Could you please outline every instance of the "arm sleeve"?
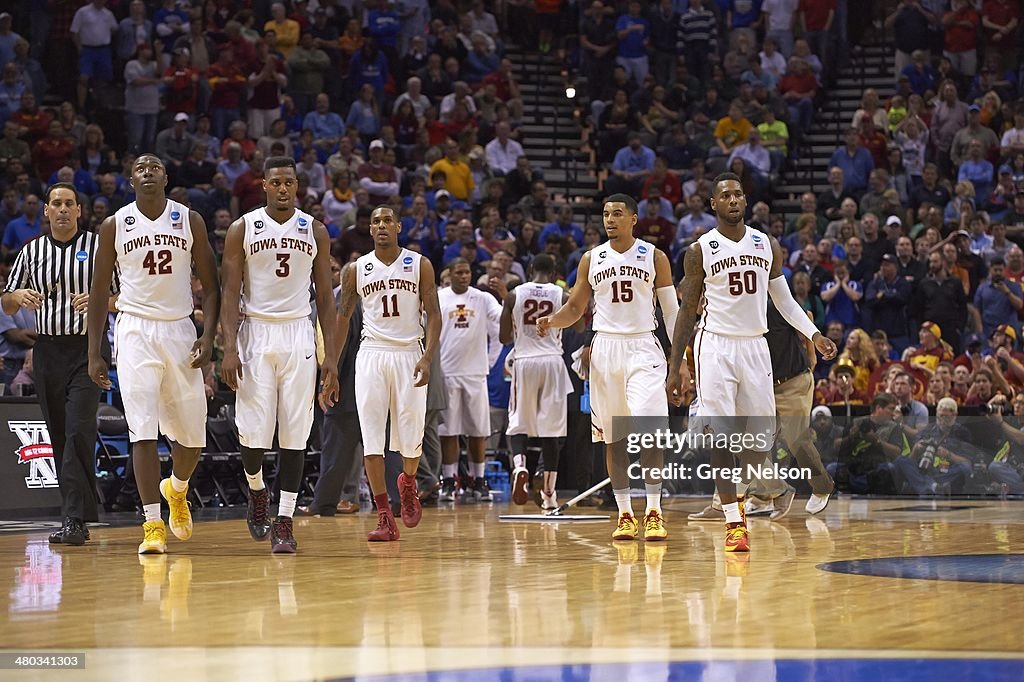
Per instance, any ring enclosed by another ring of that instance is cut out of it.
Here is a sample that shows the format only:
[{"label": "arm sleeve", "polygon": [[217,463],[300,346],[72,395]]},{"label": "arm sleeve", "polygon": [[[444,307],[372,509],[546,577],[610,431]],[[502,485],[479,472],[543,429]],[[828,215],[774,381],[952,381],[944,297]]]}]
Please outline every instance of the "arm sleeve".
[{"label": "arm sleeve", "polygon": [[784,276],[780,276],[769,281],[769,294],[779,312],[788,323],[808,339],[813,339],[814,334],[819,332],[813,323],[792,296]]},{"label": "arm sleeve", "polygon": [[679,303],[674,286],[663,286],[656,290],[657,297],[662,310],[666,328],[669,338],[673,337],[672,336],[679,308]]}]

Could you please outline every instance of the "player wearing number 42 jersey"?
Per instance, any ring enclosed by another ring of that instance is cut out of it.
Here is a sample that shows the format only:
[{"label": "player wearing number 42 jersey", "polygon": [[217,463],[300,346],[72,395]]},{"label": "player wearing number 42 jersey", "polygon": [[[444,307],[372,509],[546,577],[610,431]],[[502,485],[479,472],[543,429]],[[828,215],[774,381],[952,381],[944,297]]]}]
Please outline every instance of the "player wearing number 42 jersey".
[{"label": "player wearing number 42 jersey", "polygon": [[[296,553],[292,519],[301,482],[305,450],[312,423],[316,376],[316,347],[309,292],[313,282],[320,325],[325,332],[324,347],[333,353],[334,306],[330,266],[330,240],[324,225],[294,207],[298,183],[294,161],[288,157],[272,157],[264,163],[265,207],[253,210],[232,224],[227,231],[223,264],[224,287],[221,326],[225,351],[221,369],[225,382],[237,392],[236,417],[243,465],[250,490],[246,523],[253,538],[261,541],[269,533],[272,553]],[[269,493],[263,480],[262,467],[265,451],[273,446],[275,427],[278,433],[280,497],[278,515],[271,521],[269,515]],[[337,385],[336,365],[322,365],[324,383],[329,387]]]},{"label": "player wearing number 42 jersey", "polygon": [[[639,525],[632,512],[628,471],[630,463],[625,438],[641,425],[629,418],[645,417],[656,418],[656,423],[642,424],[643,429],[668,428],[668,401],[665,394],[666,357],[654,334],[656,328],[655,305],[660,303],[667,326],[671,327],[679,310],[668,257],[652,245],[632,236],[637,220],[637,204],[631,196],[614,193],[605,200],[602,217],[609,241],[589,251],[580,261],[577,282],[565,304],[554,315],[539,317],[536,330],[543,336],[551,328],[564,328],[576,322],[586,310],[592,295],[595,301],[593,328],[596,334],[591,347],[590,376],[592,432],[593,440],[605,442],[607,467],[619,512],[617,527],[612,534],[613,540],[631,540],[639,534]],[[660,506],[661,480],[651,477],[646,480],[647,507],[643,521],[645,541],[661,540],[668,537]],[[649,447],[641,452],[641,466],[648,472],[664,466],[664,452]]]},{"label": "player wearing number 42 jersey", "polygon": [[[166,530],[159,511],[161,494],[169,503],[171,531],[182,541],[191,538],[193,525],[186,498],[189,479],[197,463],[206,438],[206,401],[202,369],[210,360],[219,308],[219,291],[215,259],[201,215],[165,197],[167,177],[163,163],[156,155],[144,154],[137,158],[131,170],[131,185],[138,198],[104,221],[99,228],[99,248],[88,306],[89,375],[105,391],[112,388],[107,365],[101,355],[112,275],[116,266],[120,284],[114,354],[132,449],[134,472],[145,515],[144,539],[139,548],[140,555],[166,552]],[[160,431],[174,442],[172,476],[161,481],[156,445]],[[197,340],[193,314],[191,282],[193,266],[203,288],[203,336]]]},{"label": "player wearing number 42 jersey", "polygon": [[[399,540],[399,531],[391,510],[386,489],[384,456],[385,438],[388,434],[390,448],[403,456],[403,470],[398,479],[402,522],[410,529],[419,524],[422,514],[415,478],[422,449],[426,411],[426,396],[431,360],[439,345],[440,321],[434,271],[430,261],[419,254],[399,246],[397,238],[401,227],[396,214],[390,207],[379,207],[371,213],[370,230],[375,249],[343,269],[341,300],[334,337],[338,342],[325,360],[325,366],[336,367],[348,335],[350,319],[361,297],[364,328],[356,359],[356,400],[364,451],[364,466],[378,512],[378,526],[368,536],[369,541],[382,542]],[[321,404],[325,409],[337,399],[337,385],[321,391]],[[426,346],[422,344],[424,333],[422,317],[426,314]],[[390,415],[390,434],[386,433]]]},{"label": "player wearing number 42 jersey", "polygon": [[[757,446],[740,454],[741,473],[747,477],[751,466],[761,463],[773,444],[775,408],[771,359],[766,341],[768,296],[789,324],[813,342],[818,352],[828,360],[836,354],[835,344],[819,332],[794,299],[782,274],[782,252],[777,240],[743,224],[747,201],[738,176],[728,172],[717,177],[710,205],[717,215],[718,227],[703,235],[685,254],[682,305],[674,331],[668,389],[674,403],[680,405],[691,380],[683,355],[697,323],[697,311],[701,298],[705,298],[704,312],[693,343],[696,379],[696,397],[690,411],[693,425],[706,433],[743,434]],[[738,485],[726,477],[715,480],[726,517],[726,552],[749,552],[749,536],[740,505],[750,478]],[[716,473],[733,469],[733,454],[727,449],[712,449],[711,464]]]}]

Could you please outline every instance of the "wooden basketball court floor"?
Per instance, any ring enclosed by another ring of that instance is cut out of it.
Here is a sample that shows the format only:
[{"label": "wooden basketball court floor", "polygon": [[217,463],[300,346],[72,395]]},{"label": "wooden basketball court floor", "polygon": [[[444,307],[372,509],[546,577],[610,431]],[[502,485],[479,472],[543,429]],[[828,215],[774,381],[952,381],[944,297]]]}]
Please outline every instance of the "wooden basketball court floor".
[{"label": "wooden basketball court floor", "polygon": [[548,680],[833,680],[1023,680],[1024,664],[1024,501],[834,500],[821,517],[807,517],[800,500],[782,522],[752,519],[752,552],[747,558],[722,552],[723,524],[685,520],[704,500],[676,498],[664,507],[671,537],[666,543],[611,543],[611,522],[498,522],[498,515],[519,510],[500,503],[426,510],[420,527],[402,531],[401,542],[372,545],[363,539],[377,517],[368,512],[346,517],[296,519],[297,556],[270,555],[268,545],[250,540],[243,520],[197,520],[193,539],[185,544],[169,536],[167,556],[138,557],[141,527],[91,527],[92,542],[83,547],[50,546],[40,531],[0,532],[0,648],[5,652],[84,653],[85,669],[0,671],[0,679],[121,680]]}]

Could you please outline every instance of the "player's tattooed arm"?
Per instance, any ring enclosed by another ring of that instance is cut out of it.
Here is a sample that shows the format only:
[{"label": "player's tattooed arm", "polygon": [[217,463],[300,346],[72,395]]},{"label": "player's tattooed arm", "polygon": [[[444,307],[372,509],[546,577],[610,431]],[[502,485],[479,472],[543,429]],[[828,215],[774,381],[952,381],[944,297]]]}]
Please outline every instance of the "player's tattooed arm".
[{"label": "player's tattooed arm", "polygon": [[116,218],[112,216],[104,220],[98,228],[99,241],[95,263],[94,274],[87,311],[88,353],[88,370],[91,379],[104,390],[109,390],[112,385],[108,375],[108,366],[101,353],[101,344],[105,334],[105,326],[108,314],[108,303],[116,258],[115,240],[116,236]]},{"label": "player's tattooed arm", "polygon": [[501,315],[499,331],[499,340],[504,345],[512,344],[514,342],[513,323],[513,313],[516,297],[515,291],[507,293],[505,297]]},{"label": "player's tattooed arm", "polygon": [[704,288],[704,275],[702,253],[699,242],[695,242],[688,248],[684,257],[684,278],[681,285],[681,302],[673,332],[670,365],[666,389],[669,399],[677,406],[681,405],[691,383],[690,374],[683,357],[693,333],[697,320],[697,313]]},{"label": "player's tattooed arm", "polygon": [[204,219],[195,211],[190,211],[190,224],[193,238],[192,253],[194,269],[203,289],[203,302],[202,306],[203,318],[207,323],[203,325],[203,335],[193,346],[193,360],[191,364],[192,368],[200,368],[206,365],[212,358],[214,341],[216,336],[220,307],[220,289],[215,255],[209,242],[207,229]]},{"label": "player's tattooed arm", "polygon": [[587,252],[581,259],[577,271],[577,278],[567,301],[554,314],[537,318],[537,331],[540,336],[544,336],[549,328],[563,329],[574,325],[587,311],[593,292],[588,276],[590,265],[591,252]]},{"label": "player's tattooed arm", "polygon": [[425,349],[423,355],[416,365],[414,371],[414,379],[416,387],[427,385],[430,377],[430,365],[439,345],[441,326],[441,320],[434,269],[432,263],[425,257],[421,256],[420,283],[420,297],[423,310],[426,316],[426,336]]},{"label": "player's tattooed arm", "polygon": [[317,249],[312,268],[318,319],[323,338],[324,348],[324,360],[320,366],[322,389],[333,401],[337,399],[339,387],[337,365],[328,362],[328,358],[334,357],[336,311],[331,279],[330,252],[331,243],[326,227],[319,221],[313,221],[313,234]]},{"label": "player's tattooed arm", "polygon": [[[333,353],[328,354],[325,347],[325,358],[324,363],[337,367],[341,356],[346,346],[352,316],[358,303],[358,294],[356,288],[356,269],[354,263],[348,263],[343,266],[341,276],[341,298],[338,306],[334,329],[334,346]],[[337,399],[337,392],[332,393],[325,383],[321,388],[319,399],[320,405],[324,410],[334,405]]]},{"label": "player's tattooed arm", "polygon": [[237,390],[239,381],[242,375],[242,369],[237,347],[237,336],[240,314],[240,296],[244,256],[244,220],[240,218],[232,223],[227,230],[222,261],[222,302],[220,314],[220,323],[224,353],[221,366],[221,374],[226,385],[232,390]]}]

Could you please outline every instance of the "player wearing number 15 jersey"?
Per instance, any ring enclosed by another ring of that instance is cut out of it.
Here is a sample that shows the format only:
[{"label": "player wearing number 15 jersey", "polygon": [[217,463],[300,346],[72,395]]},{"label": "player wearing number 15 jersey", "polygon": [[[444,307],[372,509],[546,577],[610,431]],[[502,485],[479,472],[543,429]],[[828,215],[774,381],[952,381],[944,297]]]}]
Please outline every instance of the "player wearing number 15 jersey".
[{"label": "player wearing number 15 jersey", "polygon": [[[629,463],[625,438],[636,425],[628,418],[645,417],[665,418],[663,424],[644,424],[643,429],[667,428],[668,404],[664,389],[666,366],[665,354],[654,334],[656,328],[655,303],[661,304],[666,324],[671,328],[678,310],[668,257],[652,245],[632,236],[637,220],[637,204],[631,196],[615,193],[604,200],[603,219],[609,241],[591,250],[580,260],[578,280],[566,303],[554,315],[538,318],[538,332],[545,334],[548,328],[564,328],[576,322],[586,310],[592,293],[595,301],[593,328],[596,333],[591,347],[590,378],[593,440],[605,442],[607,466],[619,512],[617,528],[612,535],[613,540],[633,540],[640,531],[630,503]],[[646,481],[647,505],[644,520],[644,536],[647,541],[667,538],[660,507],[661,481],[651,478]],[[646,449],[641,454],[641,466],[649,470],[663,467],[664,455],[662,450]]]},{"label": "player wearing number 15 jersey", "polygon": [[[263,187],[266,193],[266,206],[251,211],[228,227],[223,260],[224,289],[221,321],[224,349],[222,376],[230,388],[236,391],[236,419],[243,466],[250,489],[247,522],[252,538],[262,541],[269,532],[272,553],[296,553],[292,519],[302,478],[305,450],[313,420],[313,405],[317,369],[314,327],[311,322],[310,283],[314,286],[319,321],[325,333],[324,346],[333,352],[334,305],[330,265],[330,240],[324,225],[294,207],[298,183],[294,161],[289,157],[271,157],[265,161]],[[271,521],[268,510],[269,496],[261,473],[264,454],[273,444],[275,427],[278,433],[280,497],[278,515]],[[322,366],[325,385],[336,383],[336,365]]]},{"label": "player wearing number 15 jersey", "polygon": [[[422,449],[426,411],[426,399],[431,359],[439,346],[440,322],[434,271],[429,259],[398,245],[399,220],[392,208],[381,206],[371,213],[370,228],[375,250],[346,266],[342,274],[342,291],[335,332],[336,348],[325,361],[326,365],[336,367],[348,334],[350,318],[362,298],[363,333],[356,359],[356,401],[364,450],[364,465],[378,513],[378,527],[367,536],[369,541],[394,541],[399,539],[399,531],[391,510],[386,489],[384,455],[387,424],[390,416],[389,449],[403,456],[403,472],[398,479],[403,523],[410,529],[418,525],[422,515],[415,477]],[[333,405],[337,391],[324,391],[321,395],[321,405]],[[423,312],[426,316],[426,343],[423,347]]]},{"label": "player wearing number 15 jersey", "polygon": [[[769,295],[786,321],[814,343],[818,351],[827,359],[835,355],[835,345],[817,330],[793,297],[782,273],[782,250],[775,239],[743,224],[747,201],[738,176],[726,172],[716,179],[711,203],[719,226],[702,236],[685,254],[682,305],[674,331],[668,392],[678,406],[691,380],[682,356],[696,324],[697,309],[702,295],[706,302],[693,346],[696,378],[696,397],[691,409],[692,425],[706,433],[743,434],[745,442],[755,444],[740,455],[741,472],[746,475],[752,465],[760,464],[773,444],[775,409],[771,356],[764,335],[767,331],[767,305]],[[721,478],[715,481],[726,517],[726,552],[749,552],[748,533],[740,506],[749,478],[738,486],[731,479]],[[713,449],[710,463],[716,472],[734,467],[733,454],[727,449]]]},{"label": "player wearing number 15 jersey", "polygon": [[[140,554],[165,553],[166,531],[160,512],[160,495],[169,501],[171,531],[182,541],[192,537],[192,520],[186,499],[189,479],[197,463],[206,435],[206,401],[202,369],[210,360],[220,300],[216,264],[202,216],[165,196],[167,177],[163,163],[156,155],[144,154],[137,158],[131,170],[131,185],[138,199],[104,221],[99,228],[99,244],[88,310],[89,373],[94,382],[107,391],[113,386],[100,350],[107,316],[111,280],[116,266],[120,284],[114,354],[132,449],[134,472],[145,515],[144,538],[138,549]],[[156,444],[160,431],[174,442],[172,476],[161,481]],[[203,335],[199,340],[193,319],[191,280],[193,265],[203,288]]]}]

